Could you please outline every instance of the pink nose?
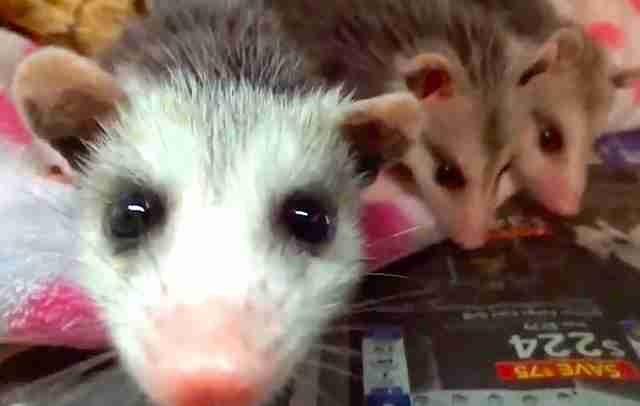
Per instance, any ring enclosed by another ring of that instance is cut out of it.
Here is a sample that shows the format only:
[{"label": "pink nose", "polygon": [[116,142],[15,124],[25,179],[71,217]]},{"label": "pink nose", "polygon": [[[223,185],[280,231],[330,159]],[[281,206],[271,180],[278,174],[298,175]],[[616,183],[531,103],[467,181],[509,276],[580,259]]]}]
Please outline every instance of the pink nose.
[{"label": "pink nose", "polygon": [[568,192],[563,195],[550,202],[551,209],[556,213],[562,216],[574,216],[578,214],[580,210],[581,206],[581,194]]},{"label": "pink nose", "polygon": [[468,250],[476,249],[482,247],[486,242],[488,238],[488,226],[486,221],[482,221],[480,217],[482,213],[476,213],[472,212],[462,214],[457,218],[452,228],[450,237],[455,243]]},{"label": "pink nose", "polygon": [[486,242],[488,238],[486,232],[473,231],[465,233],[466,235],[459,236],[456,238],[452,238],[454,242],[455,242],[465,249],[470,250],[477,249],[483,246]]},{"label": "pink nose", "polygon": [[541,203],[550,211],[558,215],[565,216],[574,216],[580,211],[583,192],[583,188],[571,185],[566,175],[559,174],[554,177],[548,177],[539,181],[538,188],[539,193],[537,197],[541,199]]},{"label": "pink nose", "polygon": [[169,406],[197,406],[220,405],[247,406],[259,403],[259,398],[269,385],[270,378],[275,372],[273,349],[266,345],[271,326],[257,320],[258,316],[252,310],[240,311],[217,303],[206,306],[201,305],[185,307],[156,319],[155,328],[146,335],[147,361],[142,375],[148,391],[159,404]]},{"label": "pink nose", "polygon": [[249,406],[257,403],[257,392],[255,387],[241,376],[232,372],[224,372],[220,370],[200,370],[196,369],[178,374],[170,378],[166,383],[168,387],[161,401],[168,406],[205,406],[218,405]]}]

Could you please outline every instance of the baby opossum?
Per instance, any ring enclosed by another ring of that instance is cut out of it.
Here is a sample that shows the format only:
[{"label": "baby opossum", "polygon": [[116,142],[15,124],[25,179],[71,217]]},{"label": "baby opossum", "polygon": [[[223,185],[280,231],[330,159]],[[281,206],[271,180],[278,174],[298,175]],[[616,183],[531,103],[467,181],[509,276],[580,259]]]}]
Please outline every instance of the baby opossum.
[{"label": "baby opossum", "polygon": [[78,168],[80,260],[84,265],[78,280],[98,305],[123,364],[155,403],[171,406],[223,405],[244,406],[264,404],[291,378],[333,318],[346,309],[345,304],[361,273],[362,239],[359,230],[359,192],[363,183],[352,148],[346,136],[361,127],[397,128],[416,101],[410,93],[353,102],[340,88],[327,89],[306,80],[297,50],[278,35],[259,2],[191,0],[154,1],[150,16],[129,28],[120,42],[97,63],[62,48],[44,47],[21,62],[12,85],[15,101],[33,132],[50,143]]},{"label": "baby opossum", "polygon": [[579,24],[564,20],[548,0],[513,1],[509,0],[475,0],[480,4],[498,13],[512,35],[524,48],[529,49],[530,70],[520,83],[519,95],[515,98],[526,105],[528,112],[521,124],[520,149],[513,166],[513,173],[516,183],[528,191],[549,210],[561,215],[574,215],[579,212],[583,193],[587,183],[587,168],[591,153],[594,138],[605,128],[616,90],[628,88],[640,77],[639,67],[623,69],[613,66],[602,48],[587,36]]},{"label": "baby opossum", "polygon": [[414,184],[450,237],[465,248],[476,248],[484,243],[496,209],[498,189],[502,176],[507,170],[518,146],[517,125],[523,122],[525,112],[514,93],[522,75],[530,70],[521,56],[520,47],[505,28],[501,17],[471,0],[334,0],[327,2],[296,0],[271,0],[270,4],[280,18],[284,30],[306,48],[309,56],[308,70],[331,83],[343,83],[361,98],[409,90],[422,102],[420,131],[405,138],[403,143],[395,141],[389,144],[397,147],[387,165],[400,161],[411,170]]}]

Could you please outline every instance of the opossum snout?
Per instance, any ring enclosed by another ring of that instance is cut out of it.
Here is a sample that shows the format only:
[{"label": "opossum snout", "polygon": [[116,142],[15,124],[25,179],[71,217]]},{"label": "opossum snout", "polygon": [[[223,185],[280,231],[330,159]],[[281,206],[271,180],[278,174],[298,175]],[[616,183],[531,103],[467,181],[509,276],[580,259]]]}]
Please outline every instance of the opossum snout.
[{"label": "opossum snout", "polygon": [[257,404],[270,386],[270,382],[277,373],[276,352],[273,338],[277,339],[278,317],[258,313],[251,307],[243,306],[233,307],[217,303],[182,305],[153,320],[153,326],[145,341],[146,357],[142,381],[148,385],[147,392],[153,394],[157,403],[168,406],[195,406],[216,405],[251,406]]},{"label": "opossum snout", "polygon": [[550,177],[540,180],[538,187],[538,195],[542,204],[549,210],[561,216],[571,217],[576,215],[580,212],[584,190],[584,181],[580,181],[580,177],[574,176],[577,180],[574,180],[567,176],[557,175],[554,177]]},{"label": "opossum snout", "polygon": [[473,250],[482,247],[486,242],[488,238],[488,234],[490,223],[490,217],[483,208],[471,207],[460,211],[454,220],[451,227],[450,236],[452,240],[466,250]]}]

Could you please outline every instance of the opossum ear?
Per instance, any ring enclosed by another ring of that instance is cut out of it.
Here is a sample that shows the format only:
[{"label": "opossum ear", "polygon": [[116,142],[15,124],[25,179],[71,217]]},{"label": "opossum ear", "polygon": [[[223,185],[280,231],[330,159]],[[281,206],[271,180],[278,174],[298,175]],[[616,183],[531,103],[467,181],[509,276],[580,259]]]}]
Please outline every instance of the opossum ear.
[{"label": "opossum ear", "polygon": [[634,86],[638,83],[640,83],[640,65],[635,67],[627,68],[622,68],[616,69],[610,77],[611,82],[613,86],[620,89],[627,88]]},{"label": "opossum ear", "polygon": [[381,168],[395,163],[404,157],[408,149],[418,138],[423,127],[424,109],[419,100],[410,93],[406,92],[397,92],[354,102],[344,113],[341,124],[343,134],[352,147],[359,159],[361,172],[366,172],[374,177]]},{"label": "opossum ear", "polygon": [[18,111],[33,134],[48,143],[62,154],[73,166],[77,166],[78,161],[87,150],[86,143],[94,142],[100,133],[98,120],[114,112],[116,103],[125,100],[125,94],[112,76],[103,70],[93,61],[68,50],[53,46],[49,46],[36,51],[22,61],[17,67],[12,85],[12,94]]},{"label": "opossum ear", "polygon": [[423,53],[410,60],[397,62],[397,67],[405,81],[407,87],[418,99],[423,100],[435,95],[446,97],[454,94],[454,89],[456,70],[451,62],[443,55],[432,53]]},{"label": "opossum ear", "polygon": [[585,45],[584,40],[584,33],[577,26],[572,28],[562,28],[558,30],[544,43],[535,52],[533,59],[526,66],[518,81],[519,86],[523,86],[539,75],[548,72],[561,70],[573,67],[577,63]]}]

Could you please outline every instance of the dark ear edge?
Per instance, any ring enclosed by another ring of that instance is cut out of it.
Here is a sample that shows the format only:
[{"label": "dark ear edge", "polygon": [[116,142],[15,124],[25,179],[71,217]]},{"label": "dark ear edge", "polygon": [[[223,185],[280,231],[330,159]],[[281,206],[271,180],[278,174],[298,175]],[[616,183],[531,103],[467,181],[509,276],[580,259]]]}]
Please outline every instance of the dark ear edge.
[{"label": "dark ear edge", "polygon": [[78,168],[81,160],[89,152],[86,143],[95,142],[97,136],[101,134],[97,120],[113,113],[117,103],[126,100],[125,94],[111,75],[100,68],[95,62],[72,51],[53,46],[49,46],[35,51],[18,65],[11,86],[11,93],[18,112],[25,124],[33,134],[56,149],[74,168]]},{"label": "dark ear edge", "polygon": [[527,65],[518,81],[518,86],[525,86],[532,80],[541,74],[554,71],[559,71],[570,68],[580,62],[580,57],[583,51],[585,44],[585,36],[580,27],[564,27],[559,29],[546,41],[539,47],[531,61]]},{"label": "dark ear edge", "polygon": [[610,80],[613,86],[619,89],[629,88],[635,85],[640,82],[640,66],[636,66],[630,68],[616,69],[612,75],[611,73]]},{"label": "dark ear edge", "polygon": [[398,92],[354,102],[347,110],[342,118],[341,127],[342,135],[350,145],[358,161],[358,171],[364,174],[368,180],[375,180],[380,170],[401,160],[410,146],[414,143],[423,124],[423,108],[420,102],[411,93],[403,92]]},{"label": "dark ear edge", "polygon": [[407,88],[420,100],[424,100],[436,95],[447,97],[451,96],[455,93],[456,75],[457,71],[446,56],[436,53],[423,53],[409,61],[397,63],[398,68],[405,81]]},{"label": "dark ear edge", "polygon": [[405,154],[410,145],[407,139],[403,137],[400,132],[392,128],[387,127],[380,121],[374,120],[370,122],[355,125],[345,124],[342,129],[344,137],[348,140],[352,153],[355,157],[357,162],[357,166],[356,170],[359,174],[363,174],[367,183],[373,183],[380,171],[386,167],[400,160]]}]

